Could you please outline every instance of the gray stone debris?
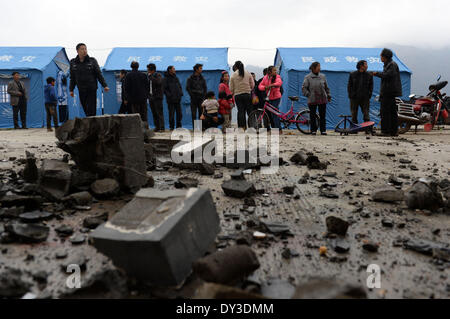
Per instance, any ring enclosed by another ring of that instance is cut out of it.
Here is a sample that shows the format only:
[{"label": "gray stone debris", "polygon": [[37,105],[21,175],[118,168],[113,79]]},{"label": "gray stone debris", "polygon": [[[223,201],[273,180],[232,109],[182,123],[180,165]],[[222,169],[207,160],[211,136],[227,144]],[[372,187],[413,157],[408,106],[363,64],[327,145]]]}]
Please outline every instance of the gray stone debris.
[{"label": "gray stone debris", "polygon": [[405,197],[405,201],[407,205],[410,209],[429,209],[433,210],[438,208],[443,207],[444,203],[442,195],[438,191],[438,185],[436,181],[431,179],[427,179],[423,178],[414,183],[414,184],[407,192]]},{"label": "gray stone debris", "polygon": [[15,223],[6,225],[5,230],[17,241],[24,243],[38,243],[46,241],[48,237],[50,229],[46,226],[38,224],[28,224]]},{"label": "gray stone debris", "polygon": [[202,279],[208,282],[223,284],[228,284],[249,275],[259,268],[260,265],[256,255],[250,247],[242,245],[243,246],[233,246],[196,261],[193,266],[195,273]]},{"label": "gray stone debris", "polygon": [[55,201],[60,201],[69,193],[71,182],[72,173],[68,164],[61,161],[51,160],[44,160],[40,172],[39,187],[42,194],[49,199]]},{"label": "gray stone debris", "polygon": [[254,184],[248,182],[244,180],[231,180],[227,181],[222,184],[222,188],[226,195],[235,198],[243,199],[243,198],[251,196],[255,194],[256,190]]},{"label": "gray stone debris", "polygon": [[380,188],[375,190],[372,194],[372,199],[376,202],[380,202],[391,203],[400,202],[404,200],[404,192],[395,188],[390,186],[385,186],[387,187]]},{"label": "gray stone debris", "polygon": [[102,253],[111,258],[115,265],[124,269],[129,275],[156,285],[164,285],[168,286],[177,285],[184,281],[191,272],[193,262],[204,255],[214,242],[220,229],[218,215],[210,191],[194,189],[171,191],[158,191],[151,189],[144,189],[137,193],[136,197],[107,223],[101,226],[93,232],[91,236],[94,246]]},{"label": "gray stone debris", "polygon": [[334,216],[329,216],[326,220],[327,229],[329,233],[338,235],[342,236],[346,236],[349,226],[350,226],[348,222]]},{"label": "gray stone debris", "polygon": [[120,186],[118,182],[116,180],[112,179],[102,179],[104,180],[99,180],[95,182],[91,185],[91,190],[95,197],[99,198],[100,199],[106,199],[114,197],[118,195],[120,191]]},{"label": "gray stone debris", "polygon": [[24,180],[28,183],[35,183],[38,181],[39,177],[39,173],[36,164],[36,160],[35,155],[27,151],[26,152],[26,163],[25,167],[23,171],[23,176]]},{"label": "gray stone debris", "polygon": [[59,147],[70,154],[80,170],[98,174],[102,178],[111,178],[117,180],[122,188],[127,191],[136,192],[147,183],[146,166],[146,159],[144,147],[144,133],[141,126],[141,120],[139,115],[120,115],[93,117],[69,121],[57,130],[56,135],[59,141],[58,146]]}]

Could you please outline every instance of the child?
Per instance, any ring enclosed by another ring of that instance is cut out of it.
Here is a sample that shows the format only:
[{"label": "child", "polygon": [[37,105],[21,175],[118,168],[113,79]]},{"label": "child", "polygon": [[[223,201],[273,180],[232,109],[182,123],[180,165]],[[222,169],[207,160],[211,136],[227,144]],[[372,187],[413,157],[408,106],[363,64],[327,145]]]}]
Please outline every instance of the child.
[{"label": "child", "polygon": [[226,133],[226,129],[231,128],[232,104],[232,99],[230,99],[225,91],[223,91],[219,93],[219,113],[223,116],[224,120],[223,129],[223,133]]},{"label": "child", "polygon": [[51,120],[53,116],[53,118],[55,129],[59,128],[58,123],[58,118],[56,110],[57,102],[57,98],[56,94],[55,85],[56,80],[54,78],[50,77],[45,81],[47,81],[47,85],[46,85],[44,90],[45,100],[45,107],[47,115],[47,126],[48,132],[52,132],[53,130],[52,129]]},{"label": "child", "polygon": [[206,130],[210,128],[216,128],[224,123],[223,117],[219,116],[219,102],[216,100],[214,92],[207,92],[207,99],[202,103],[203,113],[201,119],[203,122],[203,130]]}]

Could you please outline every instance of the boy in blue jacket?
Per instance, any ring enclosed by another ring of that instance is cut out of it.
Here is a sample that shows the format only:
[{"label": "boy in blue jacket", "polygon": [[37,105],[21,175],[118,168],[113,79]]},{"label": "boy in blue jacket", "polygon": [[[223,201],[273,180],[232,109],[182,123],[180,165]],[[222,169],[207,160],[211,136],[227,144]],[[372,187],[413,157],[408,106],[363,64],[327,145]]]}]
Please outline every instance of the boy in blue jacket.
[{"label": "boy in blue jacket", "polygon": [[47,117],[47,126],[48,132],[53,132],[51,122],[53,116],[54,123],[55,129],[59,128],[58,123],[58,118],[56,109],[57,105],[57,99],[55,85],[56,80],[54,78],[50,77],[45,81],[47,81],[47,85],[46,85],[44,90],[45,96],[45,106]]}]

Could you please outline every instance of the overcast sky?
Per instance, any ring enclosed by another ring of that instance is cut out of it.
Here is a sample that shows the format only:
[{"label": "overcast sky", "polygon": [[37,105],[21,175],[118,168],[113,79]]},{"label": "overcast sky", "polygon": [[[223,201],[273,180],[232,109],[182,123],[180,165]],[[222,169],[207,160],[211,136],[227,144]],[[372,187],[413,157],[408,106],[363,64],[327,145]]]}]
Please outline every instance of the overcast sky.
[{"label": "overcast sky", "polygon": [[[257,0],[82,0],[75,1],[37,0],[1,1],[2,17],[0,21],[0,46],[65,46],[70,57],[74,56],[76,43],[85,42],[91,55],[96,57],[103,65],[111,48],[121,46],[173,46],[230,47],[230,62],[240,58],[247,64],[266,66],[273,63],[275,47],[345,46],[374,47],[389,43],[434,48],[450,47],[450,1],[446,0]],[[251,48],[251,50],[237,48]]]}]

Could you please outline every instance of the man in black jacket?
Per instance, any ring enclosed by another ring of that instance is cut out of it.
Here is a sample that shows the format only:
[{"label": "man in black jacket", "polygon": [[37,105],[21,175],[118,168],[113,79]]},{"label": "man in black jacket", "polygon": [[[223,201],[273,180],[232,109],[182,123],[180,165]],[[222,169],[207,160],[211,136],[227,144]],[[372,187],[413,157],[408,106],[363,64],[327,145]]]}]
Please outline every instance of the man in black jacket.
[{"label": "man in black jacket", "polygon": [[125,86],[125,97],[124,95],[125,102],[128,106],[132,114],[140,114],[142,120],[145,124],[146,127],[148,127],[148,120],[147,101],[149,89],[149,84],[147,76],[143,73],[139,72],[139,62],[132,62],[131,66],[132,70],[126,77],[124,82]]},{"label": "man in black jacket", "polygon": [[206,81],[202,75],[203,69],[203,65],[198,64],[194,66],[194,73],[187,79],[186,89],[190,96],[191,100],[191,107],[193,127],[195,131],[195,121],[200,119],[202,112],[202,104],[205,99],[207,92],[207,85]]},{"label": "man in black jacket", "polygon": [[163,81],[164,92],[166,96],[167,101],[169,110],[169,116],[170,130],[175,130],[175,112],[176,114],[176,128],[182,128],[182,119],[181,100],[183,96],[183,92],[180,81],[176,75],[176,71],[173,66],[169,66],[165,74],[164,83]]},{"label": "man in black jacket", "polygon": [[164,97],[163,88],[163,79],[160,73],[156,73],[156,64],[149,64],[147,67],[148,72],[149,86],[149,98],[150,106],[153,116],[155,128],[155,132],[165,132],[165,126],[163,106],[163,95]]},{"label": "man in black jacket", "polygon": [[384,64],[384,68],[383,72],[374,72],[373,75],[381,78],[380,100],[381,104],[381,136],[398,136],[399,123],[398,122],[398,111],[395,97],[402,97],[402,85],[400,75],[399,67],[393,60],[393,52],[388,49],[384,49],[381,54],[381,59]]},{"label": "man in black jacket", "polygon": [[358,113],[360,106],[364,117],[364,122],[370,122],[370,100],[372,96],[373,92],[373,76],[367,72],[368,66],[367,61],[362,60],[358,62],[357,67],[357,71],[351,73],[349,77],[348,88],[348,94],[351,102],[352,122],[358,124]]},{"label": "man in black jacket", "polygon": [[97,81],[101,84],[105,91],[108,92],[109,88],[101,72],[100,68],[96,59],[88,56],[86,44],[79,43],[76,48],[78,54],[76,58],[70,61],[70,95],[74,98],[74,91],[75,87],[78,87],[80,101],[86,116],[88,117],[92,116],[96,116],[97,102],[97,90],[98,86]]},{"label": "man in black jacket", "polygon": [[125,98],[126,95],[125,90],[125,80],[127,73],[127,71],[125,70],[121,70],[120,73],[119,80],[120,78],[121,88],[121,105],[119,110],[119,114],[130,114],[131,109],[130,111],[128,105],[128,104]]}]

